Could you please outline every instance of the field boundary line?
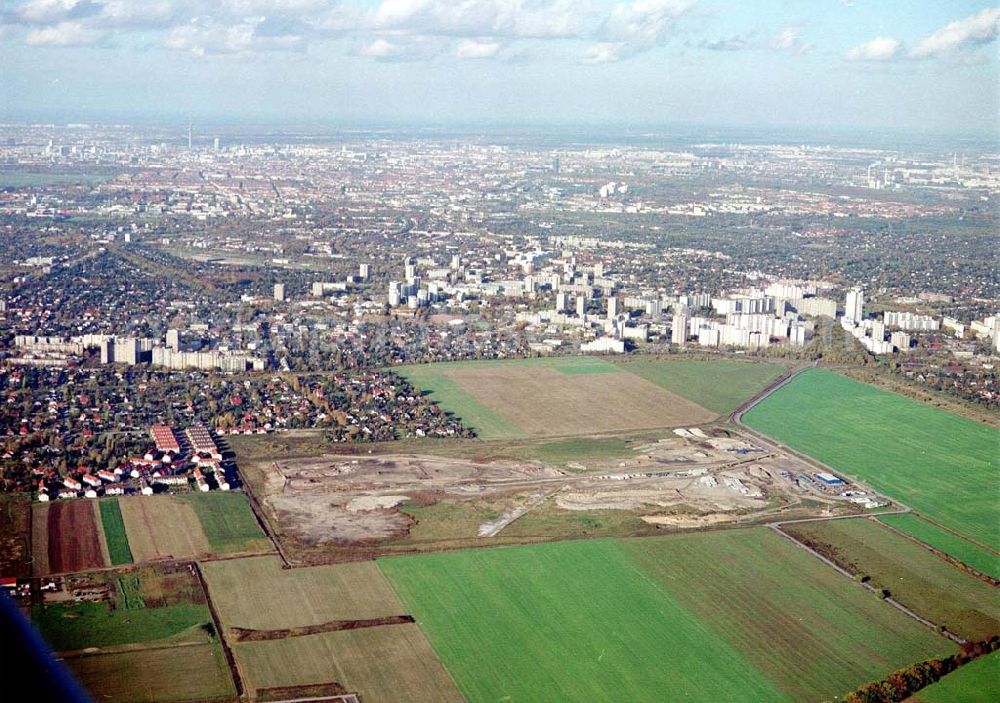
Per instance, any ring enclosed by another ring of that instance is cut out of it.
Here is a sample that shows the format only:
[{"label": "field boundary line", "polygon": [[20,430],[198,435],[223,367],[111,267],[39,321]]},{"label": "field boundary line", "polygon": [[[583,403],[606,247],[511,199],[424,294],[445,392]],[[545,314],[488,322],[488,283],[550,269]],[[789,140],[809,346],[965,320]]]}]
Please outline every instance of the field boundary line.
[{"label": "field boundary line", "polygon": [[309,703],[330,701],[344,703],[361,703],[356,694],[342,694],[333,696],[313,697],[286,699],[269,702],[272,703]]},{"label": "field boundary line", "polygon": [[[243,479],[242,488],[247,498],[256,521],[281,558],[286,569],[293,568],[293,564],[284,550],[283,547],[272,531],[256,496],[249,482]],[[276,460],[273,460],[269,463],[273,464],[275,470],[281,473]]]},{"label": "field boundary line", "polygon": [[372,628],[414,623],[415,619],[409,613],[404,615],[388,616],[367,619],[347,620],[334,620],[319,624],[288,628],[264,630],[235,627],[231,629],[236,643],[249,642],[276,641],[312,635]]},{"label": "field boundary line", "polygon": [[[61,659],[72,659],[85,658],[91,656],[113,656],[138,652],[146,652],[182,648],[211,646],[211,642],[204,642],[190,641],[170,643],[159,643],[156,639],[148,642],[130,643],[104,648],[89,648],[56,652],[57,656]],[[94,649],[98,651],[89,651]]]},{"label": "field boundary line", "polygon": [[1000,580],[980,571],[951,555],[926,543],[914,536],[904,532],[883,521],[878,519],[881,515],[868,516],[872,521],[902,537],[921,546],[946,562],[995,587],[1000,587]]},{"label": "field boundary line", "polygon": [[191,564],[205,595],[207,606],[212,617],[214,626],[217,632],[220,644],[227,662],[236,692],[236,699],[243,699],[247,693],[233,652],[226,639],[223,625],[220,617],[216,609],[206,581],[201,570],[200,565],[197,561],[190,561]]},{"label": "field boundary line", "polygon": [[959,532],[928,517],[921,513],[914,513],[921,519],[938,528],[964,540],[977,547],[995,556],[1000,556],[1000,551],[981,543],[964,534]]},{"label": "field boundary line", "polygon": [[[772,523],[767,526],[808,552],[821,561],[834,569],[839,573],[873,594],[878,595],[882,589],[877,589],[869,583],[859,581],[856,576],[817,551],[792,535],[780,529],[779,524]],[[965,644],[966,640],[924,618],[890,596],[880,598],[904,614],[925,626],[941,636],[958,644]]]}]

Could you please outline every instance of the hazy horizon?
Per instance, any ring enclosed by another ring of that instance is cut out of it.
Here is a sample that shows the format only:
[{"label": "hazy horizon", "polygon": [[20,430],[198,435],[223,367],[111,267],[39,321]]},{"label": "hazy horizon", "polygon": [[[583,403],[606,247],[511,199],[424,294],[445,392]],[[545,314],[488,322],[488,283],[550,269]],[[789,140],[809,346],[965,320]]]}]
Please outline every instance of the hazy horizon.
[{"label": "hazy horizon", "polygon": [[454,4],[435,0],[220,0],[216,2],[107,0],[27,0],[10,4],[0,16],[2,121],[172,122],[291,124],[587,127],[644,130],[698,125],[760,129],[898,130],[905,133],[997,134],[998,64],[994,43],[1000,26],[1000,9],[981,2],[870,3],[829,0],[801,7],[779,0],[755,3],[654,0],[573,3],[562,0],[478,0]]}]

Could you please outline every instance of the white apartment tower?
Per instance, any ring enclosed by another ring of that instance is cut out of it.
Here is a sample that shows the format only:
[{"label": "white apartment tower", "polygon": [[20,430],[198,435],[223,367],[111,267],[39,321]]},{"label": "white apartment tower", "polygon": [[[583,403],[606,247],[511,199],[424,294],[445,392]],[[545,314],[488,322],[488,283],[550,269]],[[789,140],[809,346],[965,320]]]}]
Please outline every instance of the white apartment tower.
[{"label": "white apartment tower", "polygon": [[285,302],[285,285],[282,283],[275,283],[273,291],[273,299],[278,302]]},{"label": "white apartment tower", "polygon": [[614,320],[618,313],[618,298],[613,296],[608,298],[607,305],[607,316],[609,320]]},{"label": "white apartment tower", "polygon": [[864,294],[861,288],[856,287],[847,292],[845,303],[845,311],[844,318],[857,323],[863,319]]},{"label": "white apartment tower", "polygon": [[671,343],[677,345],[685,345],[687,338],[687,334],[689,322],[689,316],[682,314],[675,314],[673,318],[671,334]]}]

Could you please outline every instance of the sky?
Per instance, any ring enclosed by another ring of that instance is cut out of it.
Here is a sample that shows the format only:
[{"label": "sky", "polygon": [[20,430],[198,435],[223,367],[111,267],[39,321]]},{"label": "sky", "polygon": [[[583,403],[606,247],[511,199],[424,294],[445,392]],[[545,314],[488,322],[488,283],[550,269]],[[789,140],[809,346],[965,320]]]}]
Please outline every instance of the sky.
[{"label": "sky", "polygon": [[997,137],[1000,7],[959,0],[309,0],[0,0],[0,121],[226,121],[263,124],[426,125],[574,125],[613,129],[693,125],[897,130],[913,133],[968,133]]}]

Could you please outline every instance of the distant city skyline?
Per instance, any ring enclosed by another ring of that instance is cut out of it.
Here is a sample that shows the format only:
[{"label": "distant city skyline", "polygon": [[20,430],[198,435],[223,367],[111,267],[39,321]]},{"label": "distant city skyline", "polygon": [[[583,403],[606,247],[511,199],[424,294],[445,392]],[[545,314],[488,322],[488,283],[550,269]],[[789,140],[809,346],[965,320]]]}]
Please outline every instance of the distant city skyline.
[{"label": "distant city skyline", "polygon": [[890,2],[819,0],[810,3],[661,0],[571,2],[567,0],[380,0],[220,0],[212,3],[186,0],[31,0],[7,3],[0,17],[0,121],[160,121],[428,125],[616,125],[623,128],[680,124],[979,134],[995,139],[998,126],[998,60],[995,43],[1000,27],[1000,9],[980,2]]}]

